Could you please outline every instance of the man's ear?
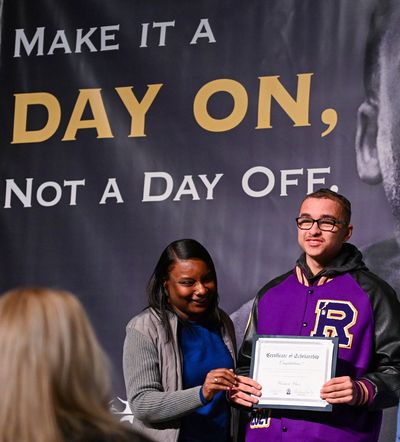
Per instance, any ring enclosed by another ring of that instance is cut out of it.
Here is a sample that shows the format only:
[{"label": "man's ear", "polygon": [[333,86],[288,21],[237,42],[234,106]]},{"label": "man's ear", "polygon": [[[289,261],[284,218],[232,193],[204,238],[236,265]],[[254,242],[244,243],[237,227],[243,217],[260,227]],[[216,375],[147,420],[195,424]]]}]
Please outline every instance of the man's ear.
[{"label": "man's ear", "polygon": [[344,239],[344,242],[348,240],[352,235],[353,229],[353,225],[349,224],[347,227],[347,231]]},{"label": "man's ear", "polygon": [[381,170],[379,162],[377,146],[378,122],[378,108],[365,100],[359,108],[357,122],[356,147],[355,145],[356,152],[357,168],[360,178],[365,182],[369,184],[379,184],[382,180]]}]

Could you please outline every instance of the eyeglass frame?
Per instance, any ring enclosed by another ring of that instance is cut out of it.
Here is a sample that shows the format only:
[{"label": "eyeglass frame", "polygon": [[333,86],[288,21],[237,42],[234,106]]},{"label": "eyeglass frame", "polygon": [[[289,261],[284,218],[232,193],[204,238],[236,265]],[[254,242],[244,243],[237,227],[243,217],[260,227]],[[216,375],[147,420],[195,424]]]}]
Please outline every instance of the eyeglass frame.
[{"label": "eyeglass frame", "polygon": [[[322,231],[330,232],[334,231],[335,226],[338,225],[348,225],[349,223],[345,221],[336,220],[334,219],[325,217],[325,218],[314,219],[310,217],[302,216],[295,218],[296,222],[297,228],[301,230],[311,230],[314,224],[317,223],[318,228]],[[303,218],[304,219],[311,220],[312,222],[311,226],[308,228],[301,228],[298,223],[298,220]],[[332,228],[328,230],[324,229],[321,229],[320,224],[321,220],[328,220],[333,222],[332,227]]]}]

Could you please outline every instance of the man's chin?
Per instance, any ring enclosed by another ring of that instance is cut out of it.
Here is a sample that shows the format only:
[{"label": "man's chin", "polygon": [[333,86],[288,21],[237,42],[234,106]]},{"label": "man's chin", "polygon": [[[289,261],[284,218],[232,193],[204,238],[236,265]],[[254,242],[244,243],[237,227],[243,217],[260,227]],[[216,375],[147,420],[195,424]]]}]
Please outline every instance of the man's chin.
[{"label": "man's chin", "polygon": [[310,258],[317,259],[321,257],[323,255],[324,251],[321,245],[315,246],[306,245],[308,246],[306,247],[305,248],[305,252]]}]

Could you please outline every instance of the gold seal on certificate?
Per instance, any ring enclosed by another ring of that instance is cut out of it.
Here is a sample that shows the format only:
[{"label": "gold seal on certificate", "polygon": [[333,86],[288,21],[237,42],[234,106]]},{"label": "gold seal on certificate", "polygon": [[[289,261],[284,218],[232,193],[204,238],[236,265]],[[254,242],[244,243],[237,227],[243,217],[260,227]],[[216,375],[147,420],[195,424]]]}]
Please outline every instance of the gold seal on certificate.
[{"label": "gold seal on certificate", "polygon": [[256,407],[331,411],[333,406],[320,398],[320,391],[323,384],[333,377],[335,372],[338,347],[338,338],[256,335],[253,339],[253,349],[250,376],[262,385],[262,394]]}]

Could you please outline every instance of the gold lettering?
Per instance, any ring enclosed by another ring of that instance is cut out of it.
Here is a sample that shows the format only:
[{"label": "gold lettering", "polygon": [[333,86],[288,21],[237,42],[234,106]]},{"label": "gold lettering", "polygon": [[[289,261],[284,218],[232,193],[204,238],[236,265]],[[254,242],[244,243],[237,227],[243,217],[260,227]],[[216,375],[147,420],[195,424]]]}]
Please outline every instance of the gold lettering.
[{"label": "gold lettering", "polygon": [[[95,128],[97,131],[97,138],[113,138],[113,137],[101,95],[101,89],[80,89],[78,98],[76,102],[65,133],[62,141],[70,141],[76,139],[76,134],[79,129]],[[93,115],[93,119],[82,120],[81,118],[87,104],[89,104]]]},{"label": "gold lettering", "polygon": [[[42,92],[32,93],[14,94],[15,98],[15,107],[12,144],[41,142],[46,140],[52,136],[56,131],[59,125],[61,117],[61,110],[60,105],[56,97],[50,93]],[[39,105],[43,106],[47,109],[48,115],[47,122],[43,128],[36,130],[28,130],[27,126],[28,106]]]},{"label": "gold lettering", "polygon": [[[246,90],[239,82],[229,79],[218,79],[205,84],[198,92],[195,98],[193,108],[195,118],[198,124],[204,129],[213,132],[222,132],[230,130],[239,125],[244,118],[246,114],[248,106],[248,96]],[[232,111],[227,117],[219,119],[210,116],[207,109],[207,105],[208,101],[212,95],[219,92],[227,92],[232,96],[234,103]]]},{"label": "gold lettering", "polygon": [[300,126],[310,126],[309,119],[309,107],[311,80],[312,73],[297,74],[298,79],[297,96],[294,100],[281,83],[278,76],[271,76],[259,77],[260,82],[258,112],[258,124],[256,129],[267,129],[272,128],[271,121],[271,102],[273,97],[284,111],[293,121],[295,127]]},{"label": "gold lettering", "polygon": [[131,117],[131,127],[129,137],[145,137],[145,116],[163,84],[150,84],[142,101],[139,102],[133,92],[133,87],[130,86],[126,87],[119,87],[115,88]]}]

